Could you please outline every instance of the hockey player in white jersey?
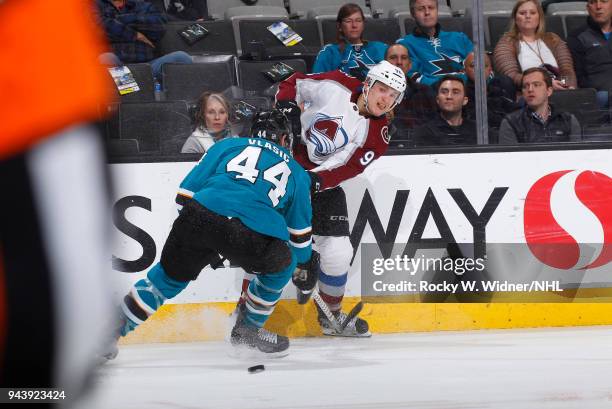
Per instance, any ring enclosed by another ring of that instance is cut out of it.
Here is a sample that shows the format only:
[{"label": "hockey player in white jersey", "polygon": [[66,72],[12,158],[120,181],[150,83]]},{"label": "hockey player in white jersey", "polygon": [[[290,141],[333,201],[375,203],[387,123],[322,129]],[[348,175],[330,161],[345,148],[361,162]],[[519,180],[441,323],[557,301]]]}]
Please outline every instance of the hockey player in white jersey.
[{"label": "hockey player in white jersey", "polygon": [[[309,173],[312,179],[313,235],[315,246],[320,254],[319,293],[339,323],[343,323],[347,316],[341,309],[353,249],[349,239],[348,213],[345,194],[340,183],[359,174],[376,159],[385,153],[389,144],[388,121],[386,115],[402,100],[406,85],[405,75],[400,69],[384,60],[371,68],[364,83],[339,71],[310,75],[296,73],[280,84],[276,99],[276,107],[282,110],[292,121],[295,135],[300,135],[300,141],[294,145],[294,157]],[[319,321],[324,335],[362,337],[371,335],[367,322],[355,316],[341,331],[319,310]]]}]

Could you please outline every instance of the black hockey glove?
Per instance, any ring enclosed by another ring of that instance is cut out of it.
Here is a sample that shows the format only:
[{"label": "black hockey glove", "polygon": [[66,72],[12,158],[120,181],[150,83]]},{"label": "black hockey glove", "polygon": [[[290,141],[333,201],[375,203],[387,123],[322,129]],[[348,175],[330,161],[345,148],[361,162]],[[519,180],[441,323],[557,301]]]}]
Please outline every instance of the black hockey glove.
[{"label": "black hockey glove", "polygon": [[320,258],[319,253],[313,250],[310,260],[307,262],[302,264],[298,264],[293,273],[292,280],[298,290],[297,297],[298,304],[305,304],[309,299],[318,280],[320,269]]},{"label": "black hockey glove", "polygon": [[308,171],[307,172],[311,181],[310,189],[311,197],[322,190],[322,182],[321,178],[316,172]]},{"label": "black hockey glove", "polygon": [[281,101],[277,101],[275,107],[283,112],[290,121],[294,138],[300,138],[301,132],[301,122],[300,118],[301,114],[301,110],[299,106],[295,100],[285,100]]}]

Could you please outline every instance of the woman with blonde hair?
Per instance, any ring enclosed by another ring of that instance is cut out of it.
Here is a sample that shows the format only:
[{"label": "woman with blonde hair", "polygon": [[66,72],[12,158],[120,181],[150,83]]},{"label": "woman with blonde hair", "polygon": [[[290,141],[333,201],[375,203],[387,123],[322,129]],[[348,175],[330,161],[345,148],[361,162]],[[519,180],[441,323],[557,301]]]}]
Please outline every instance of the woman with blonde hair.
[{"label": "woman with blonde hair", "polygon": [[181,150],[181,153],[204,153],[216,142],[220,140],[235,135],[231,135],[230,119],[230,105],[223,95],[206,91],[199,96],[198,103],[198,109],[195,116],[196,122],[196,128],[186,141]]},{"label": "woman with blonde hair", "polygon": [[545,23],[544,12],[538,0],[518,0],[512,11],[512,17],[509,31],[500,38],[494,50],[494,63],[497,71],[511,78],[519,88],[523,76],[522,72],[533,67],[542,67],[547,69],[553,77],[553,86],[555,90],[574,88],[578,85],[571,55],[566,43],[555,33],[545,31]]}]

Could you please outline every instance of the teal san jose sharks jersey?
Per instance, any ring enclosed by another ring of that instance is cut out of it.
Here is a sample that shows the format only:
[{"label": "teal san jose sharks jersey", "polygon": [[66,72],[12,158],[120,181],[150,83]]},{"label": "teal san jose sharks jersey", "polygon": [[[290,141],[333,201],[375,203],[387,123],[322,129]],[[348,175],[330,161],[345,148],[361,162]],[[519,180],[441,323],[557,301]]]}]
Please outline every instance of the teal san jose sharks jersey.
[{"label": "teal san jose sharks jersey", "polygon": [[354,76],[363,80],[371,67],[384,59],[387,48],[387,44],[376,41],[371,41],[361,45],[356,45],[346,44],[342,52],[338,44],[328,44],[321,49],[314,63],[312,73],[320,73],[332,71],[339,69],[345,73]]},{"label": "teal san jose sharks jersey", "polygon": [[[239,218],[245,225],[256,232],[286,241],[294,248],[299,263],[306,262],[310,257],[310,239],[312,211],[310,199],[310,179],[306,172],[291,156],[285,149],[267,140],[258,138],[228,138],[214,144],[185,178],[180,186],[179,195],[191,197],[208,209],[220,215]],[[299,239],[307,236],[307,240]]]},{"label": "teal san jose sharks jersey", "polygon": [[418,28],[412,33],[407,35],[396,42],[403,45],[408,49],[412,65],[411,69],[407,76],[414,79],[419,83],[430,86],[434,86],[444,75],[455,75],[460,77],[465,80],[463,62],[467,56],[473,49],[473,45],[471,41],[464,33],[440,31],[438,24],[435,36],[431,38],[421,32]]}]

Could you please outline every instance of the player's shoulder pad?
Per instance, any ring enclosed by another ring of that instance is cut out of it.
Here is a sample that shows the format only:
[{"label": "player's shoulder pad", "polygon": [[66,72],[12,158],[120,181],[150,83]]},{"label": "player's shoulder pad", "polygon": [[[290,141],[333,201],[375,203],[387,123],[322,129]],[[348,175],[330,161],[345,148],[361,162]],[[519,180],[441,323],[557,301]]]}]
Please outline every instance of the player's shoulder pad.
[{"label": "player's shoulder pad", "polygon": [[348,88],[352,91],[359,87],[363,84],[360,80],[340,70],[335,70],[327,73],[327,79],[333,80],[343,85]]}]

